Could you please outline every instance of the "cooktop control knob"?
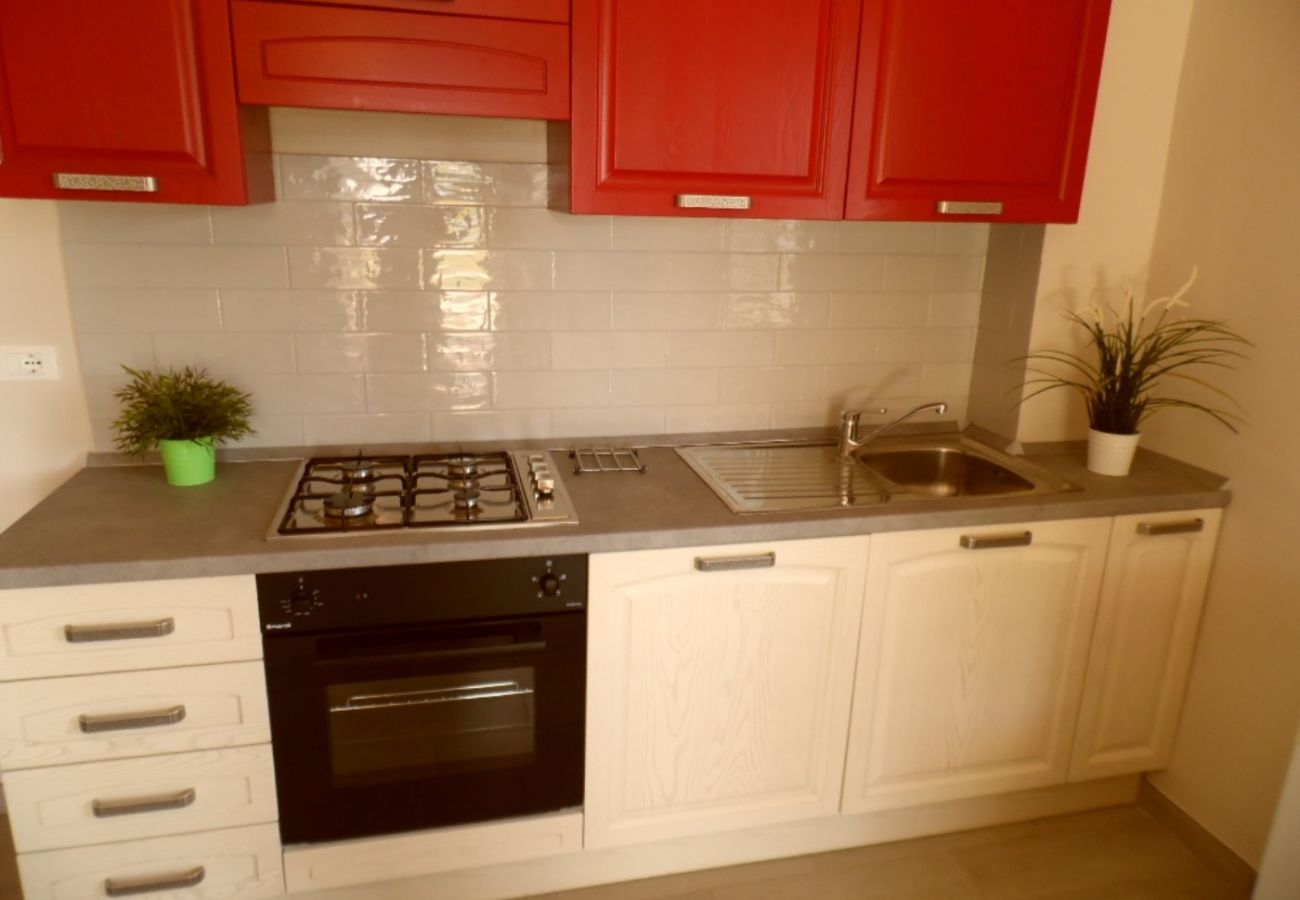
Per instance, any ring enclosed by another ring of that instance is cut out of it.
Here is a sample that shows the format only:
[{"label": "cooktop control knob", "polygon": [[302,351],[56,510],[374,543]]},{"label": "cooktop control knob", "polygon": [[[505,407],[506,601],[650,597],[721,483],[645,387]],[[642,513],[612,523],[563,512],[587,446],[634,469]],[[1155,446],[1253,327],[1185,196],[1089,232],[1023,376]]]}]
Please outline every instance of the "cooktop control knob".
[{"label": "cooktop control knob", "polygon": [[547,597],[553,597],[560,596],[562,577],[548,571],[548,572],[538,578],[538,587],[541,595]]},{"label": "cooktop control knob", "polygon": [[290,596],[287,611],[294,615],[307,615],[318,605],[317,591],[309,591],[304,588],[299,588]]},{"label": "cooktop control knob", "polygon": [[535,485],[537,494],[541,497],[551,497],[554,492],[555,483],[553,476],[548,475],[537,477]]}]

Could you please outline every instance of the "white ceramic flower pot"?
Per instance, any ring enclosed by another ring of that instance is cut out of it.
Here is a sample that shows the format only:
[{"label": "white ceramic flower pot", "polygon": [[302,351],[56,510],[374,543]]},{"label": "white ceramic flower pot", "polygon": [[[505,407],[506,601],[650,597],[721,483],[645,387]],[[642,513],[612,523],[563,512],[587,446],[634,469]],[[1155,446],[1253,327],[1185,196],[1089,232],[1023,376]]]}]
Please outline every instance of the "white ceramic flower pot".
[{"label": "white ceramic flower pot", "polygon": [[1141,434],[1116,434],[1089,429],[1087,461],[1087,469],[1095,473],[1112,476],[1124,476],[1128,474]]}]

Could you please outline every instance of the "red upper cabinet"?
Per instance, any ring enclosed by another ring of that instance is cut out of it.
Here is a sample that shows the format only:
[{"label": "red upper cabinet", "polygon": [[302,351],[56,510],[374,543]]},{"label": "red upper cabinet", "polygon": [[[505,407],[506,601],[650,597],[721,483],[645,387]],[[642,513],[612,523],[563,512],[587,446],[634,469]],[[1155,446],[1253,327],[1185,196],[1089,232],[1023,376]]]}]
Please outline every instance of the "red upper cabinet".
[{"label": "red upper cabinet", "polygon": [[366,7],[421,12],[433,12],[446,14],[557,22],[569,22],[569,0],[287,0],[287,2],[300,2],[357,7]]},{"label": "red upper cabinet", "polygon": [[966,0],[865,0],[845,218],[1067,222],[1077,219],[1111,0],[999,0],[995,3]]},{"label": "red upper cabinet", "polygon": [[[569,27],[565,24],[470,15],[476,11],[496,15],[520,11],[536,0],[479,0],[421,3],[427,9],[456,14],[435,14],[381,9],[382,3],[367,3],[369,8],[237,0],[232,4],[240,100],[254,104],[552,119],[567,118],[569,107]],[[554,4],[540,3],[532,14],[555,14]]]},{"label": "red upper cabinet", "polygon": [[233,204],[273,199],[273,182],[264,111],[239,111],[236,102],[227,4],[218,0],[144,0],[107,4],[100,0],[59,0],[55,2],[4,2],[0,11],[0,196]]},{"label": "red upper cabinet", "polygon": [[842,213],[861,0],[658,0],[573,0],[573,101],[571,135],[571,211],[589,213],[746,216],[770,218],[839,218]]}]

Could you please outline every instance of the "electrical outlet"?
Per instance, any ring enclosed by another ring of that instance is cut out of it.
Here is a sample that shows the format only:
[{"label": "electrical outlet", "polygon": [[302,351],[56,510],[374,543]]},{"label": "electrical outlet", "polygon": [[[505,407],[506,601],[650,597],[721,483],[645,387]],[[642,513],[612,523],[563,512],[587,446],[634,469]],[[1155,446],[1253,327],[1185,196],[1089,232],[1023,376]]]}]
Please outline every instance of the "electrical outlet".
[{"label": "electrical outlet", "polygon": [[0,369],[0,380],[11,381],[53,381],[59,378],[57,359],[55,348],[51,346],[0,347],[0,362],[4,363]]}]

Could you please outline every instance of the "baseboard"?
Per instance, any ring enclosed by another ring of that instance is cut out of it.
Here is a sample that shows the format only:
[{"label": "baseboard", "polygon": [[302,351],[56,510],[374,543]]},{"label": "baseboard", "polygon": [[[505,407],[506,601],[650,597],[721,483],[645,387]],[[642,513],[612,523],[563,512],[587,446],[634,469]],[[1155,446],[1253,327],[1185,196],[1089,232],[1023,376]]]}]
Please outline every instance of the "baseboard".
[{"label": "baseboard", "polygon": [[1217,838],[1147,780],[1143,778],[1139,786],[1137,802],[1141,808],[1176,834],[1188,847],[1245,896],[1252,891],[1257,875],[1255,869]]},{"label": "baseboard", "polygon": [[1134,803],[1140,779],[1135,775],[1104,780],[850,816],[836,816],[634,846],[579,851],[560,856],[338,889],[293,894],[306,900],[424,900],[431,897],[454,897],[458,900],[502,900],[611,883],[889,842]]}]

